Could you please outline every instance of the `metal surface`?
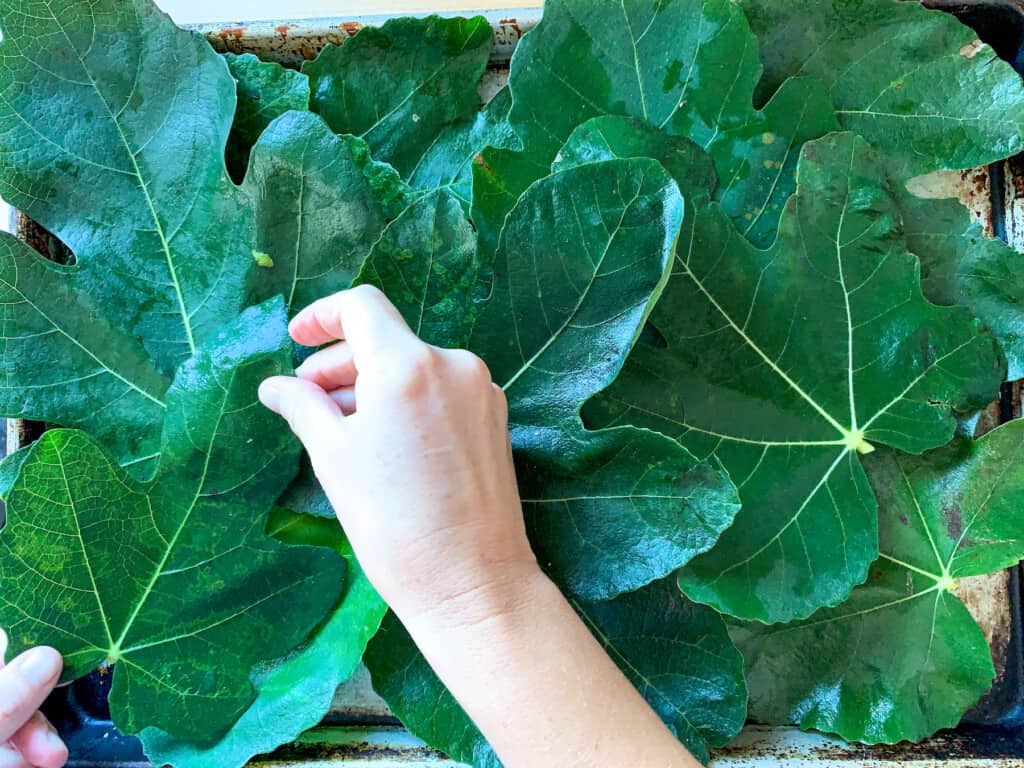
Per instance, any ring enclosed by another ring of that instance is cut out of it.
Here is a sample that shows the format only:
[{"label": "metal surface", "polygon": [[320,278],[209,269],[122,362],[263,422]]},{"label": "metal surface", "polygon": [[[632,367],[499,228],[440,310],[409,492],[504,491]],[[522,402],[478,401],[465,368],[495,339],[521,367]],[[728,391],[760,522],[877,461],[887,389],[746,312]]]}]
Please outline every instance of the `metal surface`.
[{"label": "metal surface", "polygon": [[[922,768],[931,766],[993,768],[1024,765],[1024,732],[992,727],[962,727],[917,745],[867,748],[795,730],[749,726],[731,747],[719,751],[712,764],[720,768],[775,766]],[[335,768],[342,766],[453,768],[457,765],[402,730],[370,687],[368,675],[362,670],[341,689],[325,723],[296,742],[252,763],[263,768]],[[985,723],[1022,723],[1024,680],[1019,573],[1013,572],[964,581],[960,593],[988,638],[1000,676],[992,691],[967,719]],[[110,677],[96,675],[76,684],[47,704],[49,712],[72,743],[75,768],[142,768],[147,765],[136,740],[119,736],[110,723],[104,693]],[[934,174],[914,181],[915,190],[928,196],[960,198],[988,233],[1002,236],[1024,251],[1024,161],[1015,160],[996,168]],[[342,43],[364,25],[381,23],[386,17],[206,25],[196,26],[219,51],[249,52],[292,66],[314,57],[326,43]],[[487,12],[494,28],[496,45],[482,94],[487,98],[504,82],[511,53],[520,38],[539,19],[539,11]],[[1008,419],[1020,417],[1020,386],[1007,387],[1002,398],[981,420],[979,430],[987,430]],[[68,256],[59,243],[31,222],[21,218],[18,232],[45,255],[60,261]],[[12,450],[35,438],[43,425],[12,421],[8,423],[8,445]],[[986,3],[960,3],[975,7]]]}]

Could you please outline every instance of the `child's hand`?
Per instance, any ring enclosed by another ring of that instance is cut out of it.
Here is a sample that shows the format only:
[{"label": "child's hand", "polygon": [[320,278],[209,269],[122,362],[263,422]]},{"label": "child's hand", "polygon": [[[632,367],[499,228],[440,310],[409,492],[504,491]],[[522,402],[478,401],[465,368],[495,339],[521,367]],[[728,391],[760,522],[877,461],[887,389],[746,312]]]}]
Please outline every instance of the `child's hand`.
[{"label": "child's hand", "polygon": [[58,681],[62,668],[61,656],[52,648],[35,648],[25,652],[4,666],[2,660],[6,654],[7,636],[0,629],[0,722],[0,768],[59,768],[68,760],[68,751],[60,737],[43,715],[37,710]]},{"label": "child's hand", "polygon": [[438,349],[419,341],[381,291],[365,286],[324,298],[302,311],[291,323],[290,332],[295,341],[308,347],[337,342],[311,356],[297,371],[298,378],[279,377],[267,380],[259,390],[263,403],[286,418],[308,451],[314,468],[370,580],[403,620],[414,620],[425,613],[446,621],[473,623],[516,602],[520,593],[540,572],[527,541],[511,456],[504,392],[493,384],[485,364],[471,352]]}]

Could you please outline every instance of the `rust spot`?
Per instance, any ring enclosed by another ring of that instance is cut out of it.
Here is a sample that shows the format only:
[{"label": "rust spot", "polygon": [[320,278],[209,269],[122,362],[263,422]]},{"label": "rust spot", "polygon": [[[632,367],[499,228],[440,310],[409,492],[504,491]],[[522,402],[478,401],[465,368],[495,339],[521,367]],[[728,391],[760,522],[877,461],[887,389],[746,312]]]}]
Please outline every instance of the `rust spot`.
[{"label": "rust spot", "polygon": [[245,35],[246,30],[245,27],[228,27],[223,29],[217,34],[221,39],[226,41],[230,38],[237,41],[242,39]]},{"label": "rust spot", "polygon": [[909,525],[909,521],[906,515],[900,513],[899,517],[900,523],[905,526]]},{"label": "rust spot", "polygon": [[358,22],[345,22],[340,25],[340,29],[348,36],[353,36],[361,30],[363,25]]},{"label": "rust spot", "polygon": [[986,45],[979,39],[977,39],[963,46],[959,51],[960,55],[968,59],[973,59]]},{"label": "rust spot", "polygon": [[282,24],[275,27],[275,31],[283,37],[287,37],[290,29],[296,25],[285,23],[287,24]]}]

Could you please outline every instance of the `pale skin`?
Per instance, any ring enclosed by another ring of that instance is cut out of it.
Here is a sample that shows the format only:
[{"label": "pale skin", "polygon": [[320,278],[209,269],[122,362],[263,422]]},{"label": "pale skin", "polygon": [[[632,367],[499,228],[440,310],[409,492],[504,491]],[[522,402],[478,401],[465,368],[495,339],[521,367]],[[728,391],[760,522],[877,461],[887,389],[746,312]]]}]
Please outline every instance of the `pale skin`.
[{"label": "pale skin", "polygon": [[435,671],[487,738],[507,768],[570,766],[577,768],[696,768],[700,765],[673,736],[596,641],[556,587],[541,571],[527,541],[511,453],[506,399],[481,360],[467,351],[438,349],[419,341],[381,291],[365,286],[319,300],[297,315],[289,329],[294,341],[307,346],[324,346],[298,369],[297,376],[268,379],[259,390],[262,403],[284,417],[308,451],[315,470],[368,577],[399,618]]},{"label": "pale skin", "polygon": [[[363,286],[319,300],[298,314],[289,326],[292,338],[299,344],[321,348],[290,377],[269,378],[259,389],[262,403],[285,418],[302,443],[366,574],[402,622],[432,667],[483,733],[507,768],[566,766],[577,768],[699,768],[700,764],[685,750],[607,655],[538,564],[527,539],[512,460],[506,399],[481,360],[465,350],[442,350],[419,341],[381,291]],[[51,649],[32,649],[0,669],[0,753],[0,768],[58,768],[67,760],[67,750],[37,709],[60,676],[60,656]]]}]

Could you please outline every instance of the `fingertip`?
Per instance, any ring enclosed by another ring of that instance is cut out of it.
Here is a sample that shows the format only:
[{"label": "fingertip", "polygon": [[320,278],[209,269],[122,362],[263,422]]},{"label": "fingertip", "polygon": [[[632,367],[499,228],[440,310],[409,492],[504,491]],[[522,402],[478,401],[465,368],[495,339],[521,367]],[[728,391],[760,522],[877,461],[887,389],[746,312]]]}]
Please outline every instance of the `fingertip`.
[{"label": "fingertip", "polygon": [[275,376],[264,380],[260,385],[258,389],[258,398],[263,405],[270,410],[279,415],[281,414],[281,402],[282,380],[288,377]]}]

